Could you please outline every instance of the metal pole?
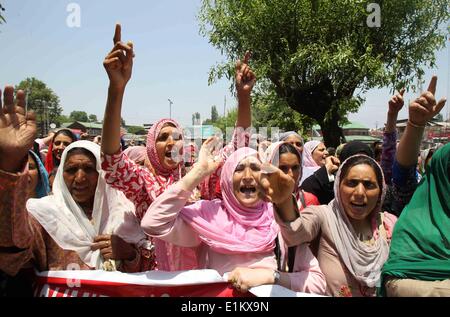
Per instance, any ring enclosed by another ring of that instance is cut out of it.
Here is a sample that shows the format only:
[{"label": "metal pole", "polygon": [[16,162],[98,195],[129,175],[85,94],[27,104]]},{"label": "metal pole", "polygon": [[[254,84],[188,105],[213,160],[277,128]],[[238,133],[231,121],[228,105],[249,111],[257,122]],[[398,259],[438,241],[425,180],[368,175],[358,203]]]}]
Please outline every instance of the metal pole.
[{"label": "metal pole", "polygon": [[48,105],[46,101],[44,101],[45,117],[45,134],[47,137],[48,133]]},{"label": "metal pole", "polygon": [[169,100],[168,98],[169,103],[170,113],[170,117],[169,117],[171,120],[171,108],[173,103],[170,98]]}]

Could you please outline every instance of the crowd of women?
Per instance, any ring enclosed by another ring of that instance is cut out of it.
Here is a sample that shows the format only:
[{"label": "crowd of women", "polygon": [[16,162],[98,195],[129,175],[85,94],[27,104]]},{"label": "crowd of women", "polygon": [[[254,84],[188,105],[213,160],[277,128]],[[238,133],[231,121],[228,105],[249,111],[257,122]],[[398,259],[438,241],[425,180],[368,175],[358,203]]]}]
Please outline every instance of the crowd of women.
[{"label": "crowd of women", "polygon": [[[224,274],[235,289],[242,292],[261,284],[278,284],[295,291],[336,296],[450,296],[450,144],[418,155],[425,126],[444,106],[445,100],[435,100],[437,78],[433,76],[427,90],[410,103],[407,128],[398,143],[395,125],[398,113],[403,106],[404,88],[388,102],[387,119],[380,156],[368,145],[356,141],[341,145],[332,156],[321,141],[305,142],[294,130],[284,133],[276,140],[260,142],[256,149],[250,147],[251,94],[256,78],[249,65],[249,54],[236,63],[235,78],[238,103],[238,115],[232,140],[224,146],[218,137],[211,137],[198,149],[184,140],[182,128],[175,120],[167,119],[158,120],[148,132],[146,146],[123,149],[121,142],[121,108],[126,86],[132,75],[134,53],[132,42],[121,42],[121,27],[117,24],[112,49],[103,62],[109,81],[101,142],[79,141],[71,131],[63,129],[43,139],[36,139],[36,116],[25,110],[25,94],[8,86],[4,88],[0,125],[0,267],[2,273],[2,293],[25,296],[30,271],[65,270],[71,269],[134,272],[153,270],[173,271],[210,268]],[[47,143],[47,155],[42,150]]]}]

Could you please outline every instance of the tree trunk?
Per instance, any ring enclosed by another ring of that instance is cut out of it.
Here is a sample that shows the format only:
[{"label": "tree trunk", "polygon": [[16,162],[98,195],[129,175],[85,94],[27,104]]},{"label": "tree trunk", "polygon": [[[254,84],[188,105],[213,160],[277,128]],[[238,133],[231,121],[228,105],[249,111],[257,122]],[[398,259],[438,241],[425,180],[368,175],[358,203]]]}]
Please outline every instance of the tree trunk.
[{"label": "tree trunk", "polygon": [[338,124],[338,120],[336,118],[332,118],[332,119],[326,122],[324,121],[319,123],[321,127],[323,137],[324,141],[326,147],[332,147],[336,148],[343,142],[345,142],[345,138],[343,134],[343,132],[341,128]]},{"label": "tree trunk", "polygon": [[[332,109],[333,104],[336,98],[331,80],[327,78],[314,85],[300,89],[282,85],[275,75],[271,79],[272,83],[274,83],[276,93],[282,98],[286,100],[288,104],[292,109],[317,121],[321,127],[324,142],[327,147],[337,147],[345,138],[342,130],[338,124],[341,119],[337,111]],[[330,111],[332,111],[330,120],[325,123],[325,116]]]}]

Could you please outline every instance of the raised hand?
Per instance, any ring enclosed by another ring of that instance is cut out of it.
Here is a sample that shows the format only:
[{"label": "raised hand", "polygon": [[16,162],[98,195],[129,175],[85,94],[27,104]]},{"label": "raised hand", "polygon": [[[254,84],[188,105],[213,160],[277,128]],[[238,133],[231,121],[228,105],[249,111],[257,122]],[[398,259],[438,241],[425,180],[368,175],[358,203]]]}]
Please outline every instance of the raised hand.
[{"label": "raised hand", "polygon": [[25,108],[26,104],[26,100],[25,93],[21,90],[17,91],[16,100],[14,100],[14,88],[11,86],[6,86],[4,90],[4,100],[2,105],[0,89],[0,106],[2,106],[0,113],[0,169],[9,172],[18,172],[28,154],[28,150],[30,150],[36,137],[36,116],[32,111],[26,112]]},{"label": "raised hand", "polygon": [[285,202],[292,197],[292,195],[295,185],[295,181],[292,177],[285,173],[275,166],[269,163],[263,163],[261,167],[261,176],[259,181],[260,193],[261,198],[274,204],[280,204]]},{"label": "raised hand", "polygon": [[256,76],[248,65],[249,60],[251,56],[251,54],[248,50],[245,54],[243,61],[239,60],[236,63],[236,74],[235,72],[236,87],[238,95],[250,95],[251,92],[256,81]]},{"label": "raised hand", "polygon": [[440,99],[436,104],[435,94],[437,81],[437,76],[433,76],[429,84],[427,91],[421,94],[421,96],[410,103],[409,110],[409,122],[414,126],[424,127],[428,121],[438,114],[442,109],[446,102],[445,98]]},{"label": "raised hand", "polygon": [[201,170],[204,175],[209,175],[215,171],[218,168],[222,161],[217,155],[218,152],[217,149],[220,141],[219,138],[213,136],[208,138],[203,144],[200,149],[198,156],[198,161],[194,164],[194,168]]},{"label": "raised hand", "polygon": [[404,104],[404,100],[403,97],[405,90],[405,88],[402,88],[399,92],[399,93],[395,95],[390,99],[388,103],[389,107],[389,113],[396,114],[401,110]]},{"label": "raised hand", "polygon": [[127,44],[121,42],[121,24],[116,24],[115,32],[114,36],[113,41],[114,46],[110,53],[105,57],[103,64],[110,80],[111,85],[117,88],[124,89],[127,83],[131,78],[134,54],[133,49],[133,43],[129,41]]},{"label": "raised hand", "polygon": [[329,175],[334,174],[338,169],[340,164],[340,160],[337,158],[333,156],[329,156],[325,158],[325,166]]}]

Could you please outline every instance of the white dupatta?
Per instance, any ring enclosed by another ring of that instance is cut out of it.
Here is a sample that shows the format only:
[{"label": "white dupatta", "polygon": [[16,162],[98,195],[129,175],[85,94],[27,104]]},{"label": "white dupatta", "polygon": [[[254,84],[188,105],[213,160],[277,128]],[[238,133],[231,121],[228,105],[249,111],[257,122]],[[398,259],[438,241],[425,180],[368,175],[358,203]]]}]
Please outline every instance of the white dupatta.
[{"label": "white dupatta", "polygon": [[[103,234],[116,234],[129,243],[149,248],[149,243],[134,214],[134,206],[123,193],[106,184],[104,173],[101,169],[100,147],[95,143],[88,141],[78,141],[71,144],[64,150],[53,185],[53,195],[38,199],[28,199],[27,204],[27,209],[61,248],[65,250],[71,250],[77,252],[81,260],[92,268],[103,269],[103,259],[100,255],[100,250],[91,251],[91,246],[96,236]],[[99,175],[95,194],[92,217],[92,223],[85,214],[81,207],[74,201],[64,181],[63,170],[68,152],[75,148],[83,148],[92,153],[96,159],[96,168]]]}]

